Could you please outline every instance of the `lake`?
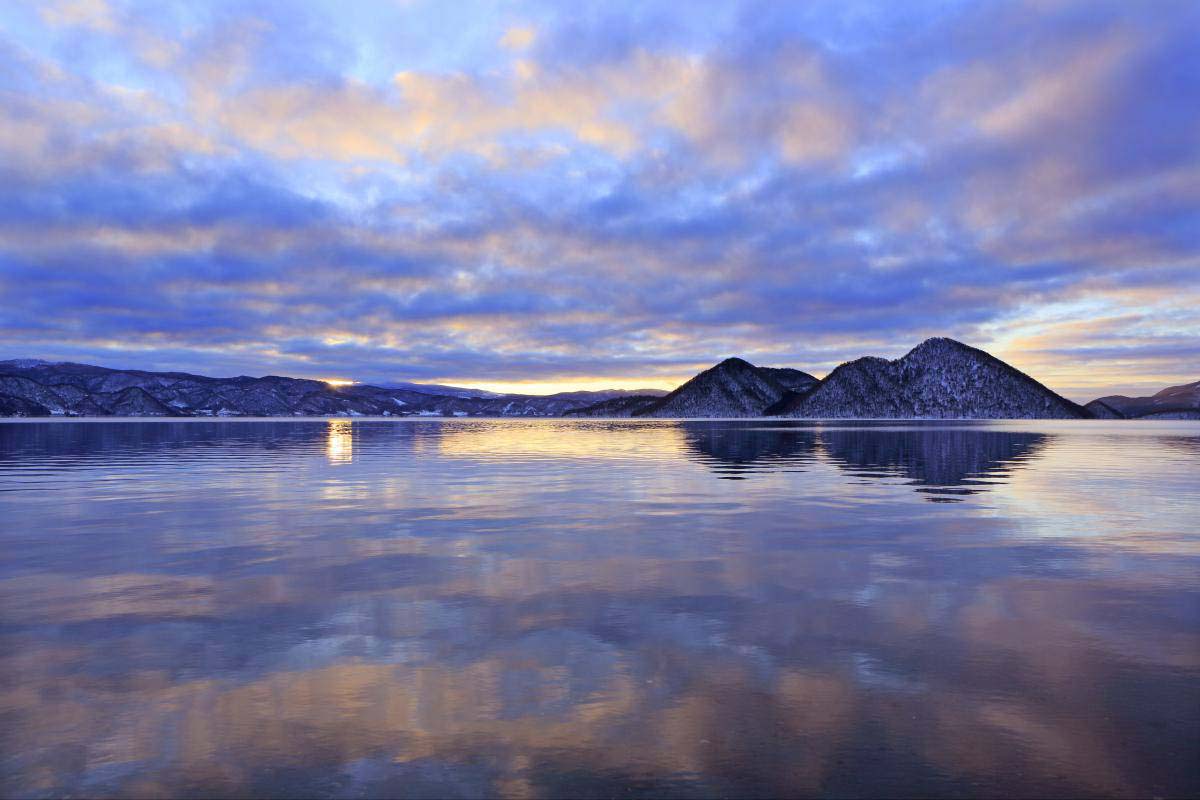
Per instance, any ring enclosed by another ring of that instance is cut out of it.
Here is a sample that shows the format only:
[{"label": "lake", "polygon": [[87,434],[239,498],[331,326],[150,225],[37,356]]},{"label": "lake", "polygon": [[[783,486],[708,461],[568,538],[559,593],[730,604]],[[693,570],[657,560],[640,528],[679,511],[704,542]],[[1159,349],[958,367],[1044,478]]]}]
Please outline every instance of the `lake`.
[{"label": "lake", "polygon": [[64,421],[0,423],[0,794],[7,797],[110,796],[500,797],[920,796],[1198,796],[1200,778],[1200,422],[805,423],[792,421],[324,420],[289,421]]}]

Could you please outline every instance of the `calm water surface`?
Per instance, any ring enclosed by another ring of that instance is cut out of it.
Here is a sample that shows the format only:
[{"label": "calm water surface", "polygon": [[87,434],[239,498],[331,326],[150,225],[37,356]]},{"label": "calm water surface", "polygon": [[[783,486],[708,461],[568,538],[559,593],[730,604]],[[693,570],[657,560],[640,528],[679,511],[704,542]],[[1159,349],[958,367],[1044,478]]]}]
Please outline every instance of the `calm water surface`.
[{"label": "calm water surface", "polygon": [[1113,422],[841,426],[757,422],[371,421],[0,423],[0,794],[11,797],[104,796],[556,797],[561,796],[1197,796],[1200,781],[1200,423]]}]

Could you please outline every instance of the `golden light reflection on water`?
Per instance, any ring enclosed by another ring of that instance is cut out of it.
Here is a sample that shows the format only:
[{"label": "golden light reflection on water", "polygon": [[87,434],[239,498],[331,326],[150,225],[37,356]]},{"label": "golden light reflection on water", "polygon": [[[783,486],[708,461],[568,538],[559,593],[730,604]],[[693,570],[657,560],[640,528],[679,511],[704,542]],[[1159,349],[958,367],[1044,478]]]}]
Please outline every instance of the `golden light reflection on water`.
[{"label": "golden light reflection on water", "polygon": [[326,453],[328,461],[333,464],[350,463],[353,459],[353,422],[349,420],[332,420],[328,420],[326,435]]},{"label": "golden light reflection on water", "polygon": [[670,422],[607,423],[586,421],[564,422],[556,420],[505,420],[462,423],[447,429],[438,439],[440,454],[447,456],[487,459],[598,459],[613,460],[628,456],[644,457],[648,454],[665,457],[679,457],[686,448],[680,427]]}]

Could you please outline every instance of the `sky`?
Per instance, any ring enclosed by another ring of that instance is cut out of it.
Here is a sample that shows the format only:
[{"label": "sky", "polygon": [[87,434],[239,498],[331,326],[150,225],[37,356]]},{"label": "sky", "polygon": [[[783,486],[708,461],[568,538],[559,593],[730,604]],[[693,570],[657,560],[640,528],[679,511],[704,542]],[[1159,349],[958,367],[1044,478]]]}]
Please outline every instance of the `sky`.
[{"label": "sky", "polygon": [[609,387],[671,387],[727,356],[821,374],[858,355],[899,356],[929,336],[950,336],[987,350],[1080,402],[1107,393],[1143,394],[1200,378],[1200,7],[1196,2],[664,2],[188,2],[93,0],[0,1],[0,358],[40,358],[215,375],[272,374],[367,381],[412,380],[530,391]]}]

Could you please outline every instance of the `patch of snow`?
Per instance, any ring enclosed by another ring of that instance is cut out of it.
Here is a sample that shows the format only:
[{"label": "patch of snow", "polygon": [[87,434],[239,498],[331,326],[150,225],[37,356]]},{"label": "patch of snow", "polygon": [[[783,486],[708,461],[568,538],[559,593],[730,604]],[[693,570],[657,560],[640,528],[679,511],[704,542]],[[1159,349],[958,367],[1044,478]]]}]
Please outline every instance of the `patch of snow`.
[{"label": "patch of snow", "polygon": [[0,364],[20,369],[24,369],[55,364],[63,363],[65,362],[51,362],[40,359],[13,359],[0,362]]}]

